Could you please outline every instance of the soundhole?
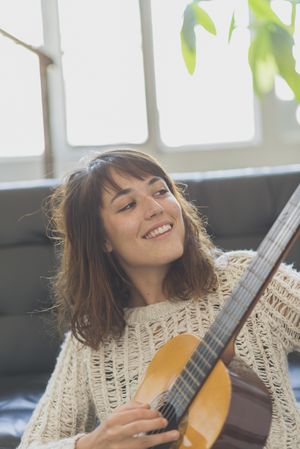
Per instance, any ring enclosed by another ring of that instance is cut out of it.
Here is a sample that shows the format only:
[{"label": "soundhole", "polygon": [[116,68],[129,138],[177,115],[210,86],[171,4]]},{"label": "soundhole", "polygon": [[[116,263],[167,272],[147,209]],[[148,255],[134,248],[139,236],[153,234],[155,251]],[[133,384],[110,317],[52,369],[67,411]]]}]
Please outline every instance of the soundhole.
[{"label": "soundhole", "polygon": [[[178,420],[175,406],[167,400],[167,395],[164,391],[152,401],[151,406],[152,409],[159,410],[163,417],[164,417],[168,420],[168,424],[165,428],[149,432],[148,434],[157,434],[178,428],[182,436],[183,435],[186,427],[187,421],[187,414],[179,423]],[[150,449],[177,449],[181,443],[182,437],[177,441],[154,446],[154,447]]]}]

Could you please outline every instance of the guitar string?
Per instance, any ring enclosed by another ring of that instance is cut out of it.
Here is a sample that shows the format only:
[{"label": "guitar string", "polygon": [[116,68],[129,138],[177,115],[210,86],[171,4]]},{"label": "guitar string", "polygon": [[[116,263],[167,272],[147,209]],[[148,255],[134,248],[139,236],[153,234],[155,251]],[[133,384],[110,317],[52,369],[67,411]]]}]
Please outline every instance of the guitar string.
[{"label": "guitar string", "polygon": [[[276,240],[272,240],[273,235],[281,224],[282,220],[279,220],[278,225],[274,227],[274,229],[271,233],[267,241],[268,245],[270,240],[274,246],[278,246],[281,252],[285,249],[281,247],[283,246],[278,245],[278,241],[290,234],[289,230],[288,221],[283,229],[284,236],[279,234],[277,235]],[[164,412],[165,419],[171,420],[169,419],[176,416],[174,408],[178,407],[178,401],[175,395],[174,402],[168,404]],[[260,256],[257,263],[257,272],[259,271],[259,267],[262,263],[262,259],[269,261],[268,256],[275,252],[269,245],[267,252],[263,255],[258,255]],[[232,312],[231,319],[236,317],[236,311],[239,316],[236,306],[241,302],[243,306],[245,301],[242,301],[241,296],[237,297],[234,302],[235,307]],[[205,343],[205,349],[202,354],[199,354],[203,360],[210,357],[211,353],[211,349],[208,349],[208,345]],[[251,284],[257,284],[256,277],[259,278],[256,272],[252,271]],[[194,378],[194,375],[197,375],[197,371],[199,367],[197,364],[196,367],[193,361],[195,368],[191,370],[192,377]],[[221,329],[220,335],[221,339],[228,335]],[[186,395],[183,391],[175,387],[180,395]],[[295,215],[297,211],[294,210],[292,214],[290,215],[289,220],[292,221],[293,215]],[[185,380],[183,378],[183,388],[187,388],[187,384],[185,384]],[[215,343],[216,341],[215,336],[211,335]],[[225,323],[223,323],[223,327],[227,327]],[[211,345],[214,351],[215,346]],[[218,351],[218,345],[217,343],[216,348]],[[290,208],[293,206],[290,204]],[[280,230],[282,235],[282,229]],[[263,266],[266,264],[263,262]],[[249,272],[246,273],[249,274]]]},{"label": "guitar string", "polygon": [[[186,386],[186,382],[188,382],[187,376],[188,377],[192,378],[193,382],[195,379],[195,372],[199,377],[199,370],[197,365],[192,367],[194,368],[189,370],[191,371],[186,371],[185,376],[183,372],[183,374],[181,384],[183,386],[178,385],[176,389],[178,393],[184,394],[184,395],[188,393]],[[173,401],[173,405],[178,409],[178,401],[174,400],[176,401]],[[207,351],[206,350],[202,356],[207,358]],[[216,346],[218,349],[218,345],[215,345],[216,341],[214,341],[214,345],[212,345],[212,347]],[[166,410],[166,414],[169,415],[167,408]],[[223,334],[219,332],[218,336]],[[216,340],[214,335],[211,336]]]},{"label": "guitar string", "polygon": [[[173,404],[176,410],[176,405],[178,408],[178,400],[177,402],[176,397],[175,395],[175,400],[173,403],[166,407],[164,416],[167,418],[171,418],[172,415],[176,416],[176,415],[172,406]],[[279,248],[282,253],[282,249],[277,243],[277,241],[281,238],[287,236],[285,235],[283,236],[279,234],[278,233],[276,241],[272,241],[271,236],[271,234],[269,238],[267,243],[271,240],[273,244],[275,243]],[[252,282],[256,283],[255,277],[258,277],[256,272],[252,272]],[[263,258],[268,258],[265,256],[269,256],[270,252],[272,255],[272,251],[270,251],[270,247],[269,247],[267,252]],[[241,302],[243,303],[240,298],[242,297],[238,297],[237,299],[236,297],[235,305],[236,305]],[[202,355],[202,359],[206,357],[208,352],[208,356],[210,352],[206,350],[206,354],[204,350]],[[257,271],[260,263],[261,265],[261,258],[259,258],[258,261],[257,266],[258,264]],[[183,391],[178,390],[178,387],[177,390],[181,395],[184,394]],[[235,314],[236,306],[233,312],[233,317]],[[186,388],[186,386],[183,381],[183,388]],[[272,234],[276,232],[276,227],[272,233]],[[214,335],[210,335],[214,338],[214,341],[216,341]],[[282,231],[281,229],[281,233],[282,235]],[[197,364],[197,368],[198,370],[198,366]],[[254,274],[254,279],[253,277]],[[183,380],[184,382],[184,377]],[[222,334],[222,330],[221,333]]]},{"label": "guitar string", "polygon": [[[166,407],[166,415],[164,416],[170,416],[170,418],[172,413],[174,416],[174,413],[170,408]],[[255,284],[255,279],[253,279],[253,275],[256,277],[258,277],[256,272],[252,272],[252,282],[254,281]],[[174,400],[173,405],[178,407],[178,405],[175,396],[175,402]],[[235,299],[238,299],[234,302],[238,304],[241,300],[237,298]],[[257,263],[258,267],[260,262],[261,265],[261,259],[258,259],[258,265]],[[183,393],[179,388],[179,391],[177,387],[177,391],[182,394]],[[183,381],[183,388],[187,388],[186,387]],[[278,235],[277,238],[279,240],[278,236],[279,237],[283,237],[280,235]],[[270,254],[270,248],[268,248],[269,252]],[[204,353],[203,356],[208,355]],[[282,248],[280,248],[280,251],[282,251]],[[233,316],[234,314],[234,309],[233,311]],[[199,371],[198,369],[198,365],[197,368],[198,372]],[[182,379],[183,379],[184,382],[184,376]],[[268,239],[271,240],[273,239]],[[277,243],[276,241],[275,243]],[[267,255],[269,255],[268,253]],[[214,335],[213,337],[215,337]]]},{"label": "guitar string", "polygon": [[[233,309],[232,313],[231,318],[235,316],[236,305],[243,301],[240,300],[242,299],[236,298],[235,305],[235,309]],[[254,283],[257,284],[256,280],[253,276],[258,278],[257,273],[252,271],[252,285],[254,281]],[[184,372],[182,378],[183,390],[185,387],[185,385]],[[179,405],[178,404],[175,396],[175,402],[174,400],[173,404],[175,407]],[[193,378],[195,373],[195,368],[194,371],[192,369],[191,372],[192,376],[189,376]],[[279,234],[278,233],[277,239],[279,241],[281,237],[285,237]],[[203,352],[202,356],[205,356],[201,358],[203,359],[206,355],[207,356],[207,351]],[[258,263],[257,265],[259,268],[259,263],[261,266],[261,259],[258,259]],[[179,390],[181,389],[176,388],[179,393],[183,393],[184,392]],[[224,332],[222,336],[222,331],[221,330],[221,338],[225,335]],[[216,336],[212,334],[211,337],[215,339]],[[281,253],[283,248],[279,246]],[[270,248],[268,248],[269,254],[270,252]],[[197,366],[196,374],[197,374],[197,370],[199,371]],[[272,239],[271,238],[267,239],[272,241]],[[187,374],[191,374],[187,371],[186,372]],[[276,241],[272,243],[277,243],[277,241]],[[246,287],[243,284],[242,287]],[[281,233],[282,235],[282,231],[281,229]],[[246,294],[247,296],[247,292],[246,290]],[[268,252],[267,255],[269,255]],[[252,293],[251,290],[250,293]],[[222,324],[225,325],[225,323]],[[166,410],[167,412],[167,407]]]}]

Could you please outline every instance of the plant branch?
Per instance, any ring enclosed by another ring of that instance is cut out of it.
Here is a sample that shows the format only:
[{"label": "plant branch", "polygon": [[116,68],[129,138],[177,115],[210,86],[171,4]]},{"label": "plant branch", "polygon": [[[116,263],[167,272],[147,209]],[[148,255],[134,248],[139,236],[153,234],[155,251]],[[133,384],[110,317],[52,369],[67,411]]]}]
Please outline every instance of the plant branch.
[{"label": "plant branch", "polygon": [[49,65],[54,63],[53,59],[49,56],[43,51],[36,47],[30,45],[19,39],[1,28],[0,29],[0,34],[14,42],[15,44],[20,45],[30,51],[36,54],[39,58],[43,60],[43,62],[47,65]]}]

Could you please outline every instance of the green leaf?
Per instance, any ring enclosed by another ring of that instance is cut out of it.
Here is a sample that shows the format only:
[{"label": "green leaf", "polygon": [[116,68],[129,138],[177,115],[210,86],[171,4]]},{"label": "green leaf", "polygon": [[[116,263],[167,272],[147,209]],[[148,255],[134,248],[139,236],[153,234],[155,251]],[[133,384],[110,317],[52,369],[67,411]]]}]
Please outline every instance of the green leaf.
[{"label": "green leaf", "polygon": [[184,14],[184,18],[182,27],[180,35],[181,39],[181,47],[183,58],[185,62],[187,68],[190,74],[194,73],[196,62],[196,41],[194,29],[195,23],[194,12],[190,3],[185,9]]},{"label": "green leaf", "polygon": [[294,43],[293,39],[289,33],[279,27],[277,27],[270,31],[270,36],[272,47],[273,52],[278,69],[279,74],[287,83],[292,90],[294,94],[297,101],[300,102],[300,74],[296,70],[296,63],[292,51]]},{"label": "green leaf", "polygon": [[250,45],[248,57],[252,73],[254,92],[260,97],[264,94],[272,90],[274,83],[275,74],[277,73],[277,67],[272,49],[272,43],[270,37],[269,32],[265,26],[260,26],[257,30],[257,32]]},{"label": "green leaf", "polygon": [[280,19],[275,13],[272,9],[270,5],[269,0],[248,0],[248,3],[250,8],[254,14],[257,19],[265,22],[269,22],[273,23],[277,25],[283,29],[288,30],[288,28]]},{"label": "green leaf", "polygon": [[213,35],[216,35],[216,29],[215,25],[213,21],[206,11],[198,6],[194,3],[193,4],[192,2],[191,7],[194,13],[194,17],[195,23],[200,25]]},{"label": "green leaf", "polygon": [[195,26],[199,24],[209,32],[216,35],[216,29],[214,23],[210,17],[203,9],[199,7],[193,2],[187,5],[184,12],[184,16],[183,23],[180,35],[181,39],[181,48],[184,61],[189,73],[192,74],[194,73],[196,62],[196,39],[194,30]]},{"label": "green leaf", "polygon": [[230,24],[230,27],[228,37],[228,42],[232,41],[231,40],[232,34],[233,32],[236,27],[236,25],[234,13],[233,12]]},{"label": "green leaf", "polygon": [[[296,4],[294,1],[292,4],[291,20],[290,31],[291,29],[291,34],[294,35],[295,29],[296,13]],[[300,2],[300,0],[299,0],[299,4]]]},{"label": "green leaf", "polygon": [[186,44],[191,50],[196,48],[195,47],[195,35],[194,31],[195,21],[194,12],[192,6],[192,4],[190,4],[186,6],[184,13],[184,18],[181,32]]},{"label": "green leaf", "polygon": [[[181,46],[183,58],[184,60],[189,73],[192,75],[194,73],[196,62],[196,49],[189,46],[188,42],[184,33],[183,28],[180,35],[181,37]],[[194,30],[190,30],[193,34],[195,40],[195,35]]]}]

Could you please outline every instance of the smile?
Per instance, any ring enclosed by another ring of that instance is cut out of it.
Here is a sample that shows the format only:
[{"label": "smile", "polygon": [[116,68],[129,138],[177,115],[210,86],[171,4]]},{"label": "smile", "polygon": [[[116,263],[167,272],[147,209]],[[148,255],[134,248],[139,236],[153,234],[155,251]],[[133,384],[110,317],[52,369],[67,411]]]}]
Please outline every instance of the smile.
[{"label": "smile", "polygon": [[156,237],[160,235],[162,235],[168,232],[172,229],[172,225],[171,224],[168,224],[161,226],[157,228],[146,234],[143,238],[147,239],[151,239]]}]

